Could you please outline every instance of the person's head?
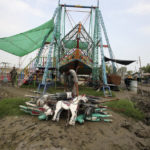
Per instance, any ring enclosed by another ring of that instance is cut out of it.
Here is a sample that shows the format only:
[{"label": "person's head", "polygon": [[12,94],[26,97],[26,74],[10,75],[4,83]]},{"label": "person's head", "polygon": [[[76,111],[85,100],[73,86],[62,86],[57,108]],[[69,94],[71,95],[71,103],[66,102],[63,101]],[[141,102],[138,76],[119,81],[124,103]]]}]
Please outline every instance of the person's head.
[{"label": "person's head", "polygon": [[130,75],[128,75],[128,79],[132,79],[132,76]]},{"label": "person's head", "polygon": [[14,70],[17,68],[13,67]]}]

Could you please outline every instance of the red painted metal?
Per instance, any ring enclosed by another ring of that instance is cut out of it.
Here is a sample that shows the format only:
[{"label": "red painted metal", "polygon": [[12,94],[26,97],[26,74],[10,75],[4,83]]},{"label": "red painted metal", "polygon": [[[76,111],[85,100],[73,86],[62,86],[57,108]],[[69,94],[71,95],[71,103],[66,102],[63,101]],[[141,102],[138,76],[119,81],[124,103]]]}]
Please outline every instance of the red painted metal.
[{"label": "red painted metal", "polygon": [[[104,48],[108,48],[108,45],[103,45]],[[101,46],[100,44],[99,47]]]}]

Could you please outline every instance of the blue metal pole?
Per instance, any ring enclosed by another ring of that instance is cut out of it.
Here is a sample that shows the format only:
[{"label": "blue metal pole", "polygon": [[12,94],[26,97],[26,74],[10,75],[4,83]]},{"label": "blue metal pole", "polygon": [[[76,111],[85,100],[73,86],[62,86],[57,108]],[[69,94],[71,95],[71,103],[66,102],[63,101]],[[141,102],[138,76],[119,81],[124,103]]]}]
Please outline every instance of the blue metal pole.
[{"label": "blue metal pole", "polygon": [[58,12],[56,20],[56,31],[55,36],[57,41],[56,46],[55,52],[56,60],[56,64],[57,74],[57,78],[59,78],[59,65],[60,61],[59,63],[60,57],[60,44],[61,30],[61,16],[62,8],[60,5]]},{"label": "blue metal pole", "polygon": [[107,85],[107,80],[106,69],[104,57],[103,44],[102,35],[101,28],[100,23],[101,25],[101,21],[100,18],[101,20],[99,13],[99,9],[96,9],[98,22],[98,32],[100,43],[101,56],[102,68],[102,75],[104,84]]},{"label": "blue metal pole", "polygon": [[97,12],[95,9],[95,20],[94,31],[94,35],[93,39],[94,43],[93,56],[92,55],[93,63],[92,75],[93,79],[93,84],[94,84],[98,83],[96,82],[99,81],[99,75],[98,60],[98,45],[97,44],[99,39],[98,32],[98,21],[97,16]]},{"label": "blue metal pole", "polygon": [[[108,46],[109,54],[111,59],[114,59],[112,50],[110,44],[109,40],[106,29],[102,15],[101,11],[99,9],[99,16],[101,25],[103,29],[105,38]],[[115,64],[116,63],[112,62],[113,70],[114,73],[116,73],[116,69]]]}]

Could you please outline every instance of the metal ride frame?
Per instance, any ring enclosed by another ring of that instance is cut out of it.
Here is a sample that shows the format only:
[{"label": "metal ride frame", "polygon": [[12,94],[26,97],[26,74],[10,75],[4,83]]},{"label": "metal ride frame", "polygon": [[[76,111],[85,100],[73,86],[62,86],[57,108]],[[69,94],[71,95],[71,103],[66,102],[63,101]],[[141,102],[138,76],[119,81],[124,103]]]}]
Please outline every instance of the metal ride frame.
[{"label": "metal ride frame", "polygon": [[[41,85],[45,85],[44,92],[45,92],[46,87],[47,83],[48,69],[51,67],[55,67],[57,71],[57,78],[59,78],[59,71],[61,52],[61,41],[65,36],[65,28],[66,12],[66,8],[81,8],[90,9],[90,15],[89,34],[90,36],[93,41],[93,46],[92,59],[93,63],[92,68],[92,74],[93,84],[95,84],[100,80],[99,78],[100,74],[99,69],[99,54],[101,55],[102,75],[103,85],[104,94],[105,92],[105,87],[109,89],[110,91],[107,81],[106,69],[104,57],[104,48],[108,48],[109,54],[111,59],[113,59],[113,53],[110,44],[106,29],[102,15],[102,14],[99,8],[99,2],[98,0],[97,6],[86,6],[72,5],[60,4],[60,0],[59,0],[58,5],[58,6],[55,11],[52,19],[54,20],[54,28],[51,41],[46,63],[42,81]],[[37,68],[39,61],[39,59],[42,53],[46,40],[48,37],[50,33],[48,33],[45,37],[43,41],[42,47],[40,48],[35,64],[35,68]],[[106,41],[107,45],[103,45],[103,41],[102,32],[104,33],[104,37]],[[114,62],[112,62],[113,71],[114,73],[116,72],[116,68]],[[40,89],[40,84],[39,87]]]}]

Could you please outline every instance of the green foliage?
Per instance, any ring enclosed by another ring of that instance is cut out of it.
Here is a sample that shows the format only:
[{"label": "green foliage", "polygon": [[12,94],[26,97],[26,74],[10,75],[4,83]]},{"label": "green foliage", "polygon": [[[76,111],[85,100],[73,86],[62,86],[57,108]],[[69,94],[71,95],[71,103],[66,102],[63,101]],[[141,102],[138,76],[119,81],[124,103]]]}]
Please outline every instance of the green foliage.
[{"label": "green foliage", "polygon": [[[103,91],[98,91],[92,88],[88,87],[81,86],[80,88],[79,86],[79,94],[84,94],[94,96],[101,97],[105,96],[104,95]],[[112,90],[112,97],[115,97],[115,94]]]},{"label": "green foliage", "polygon": [[64,92],[64,88],[57,88],[51,87],[53,88],[49,88],[47,92],[52,94],[59,93],[60,93]]},{"label": "green foliage", "polygon": [[31,82],[30,84],[24,84],[20,87],[22,88],[31,89],[37,89],[38,87],[38,83],[37,85],[33,83],[35,81]]},{"label": "green foliage", "polygon": [[148,64],[140,69],[143,71],[145,72],[143,73],[150,73],[150,64]]},{"label": "green foliage", "polygon": [[[98,91],[90,87],[83,86],[79,86],[79,93],[80,95],[84,94],[94,96],[100,97],[104,96],[103,91]],[[63,92],[64,92],[64,88],[63,87],[61,88],[55,88],[57,89],[53,88],[51,88],[47,91],[52,94],[58,92],[56,93]],[[113,91],[112,93],[112,97],[115,97],[115,93]]]},{"label": "green foliage", "polygon": [[7,99],[2,99],[0,102],[0,118],[1,118],[5,116],[11,116],[15,115],[14,116],[22,115],[24,114],[21,110],[20,112],[19,105],[24,105],[25,102],[29,100],[30,99],[18,98],[9,98]]},{"label": "green foliage", "polygon": [[[102,91],[97,92],[97,91],[92,88],[83,86],[79,86],[79,94],[82,95],[83,94],[95,96],[104,96]],[[52,88],[48,89],[48,92],[52,94],[55,93],[64,92],[64,88],[63,87],[61,88]]]},{"label": "green foliage", "polygon": [[[82,95],[83,94],[95,96],[100,96],[98,97],[103,96],[104,96],[103,91],[99,91],[98,93],[95,89],[88,87],[83,86],[79,86],[79,94]],[[55,93],[64,92],[64,88],[63,87],[59,88],[53,88],[55,87],[48,89],[48,92],[52,94]],[[115,96],[114,92],[113,94],[112,92],[113,98]]]},{"label": "green foliage", "polygon": [[118,73],[120,73],[122,75],[126,73],[127,72],[127,68],[125,67],[121,67],[118,69]]},{"label": "green foliage", "polygon": [[[106,72],[107,74],[111,74],[112,73],[112,69],[111,65],[107,64],[105,64],[106,68]],[[100,76],[100,80],[102,80],[102,64],[99,69]]]},{"label": "green foliage", "polygon": [[111,108],[113,109],[111,110],[117,111],[124,114],[125,115],[129,117],[131,117],[135,119],[140,120],[144,119],[144,113],[139,110],[140,109],[135,108],[135,106],[133,102],[129,100],[125,99],[124,99],[117,101],[107,102],[106,105]]},{"label": "green foliage", "polygon": [[129,75],[132,75],[133,71],[131,70],[127,71],[128,76]]},{"label": "green foliage", "polygon": [[106,65],[106,72],[107,74],[111,74],[112,73],[112,69],[111,65],[107,64]]}]

